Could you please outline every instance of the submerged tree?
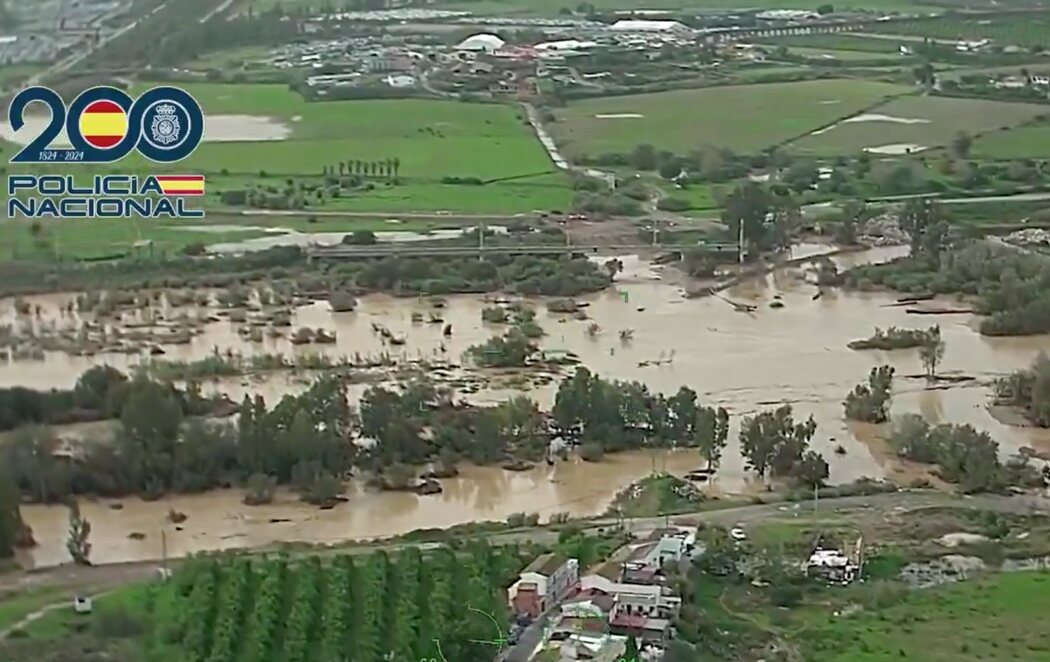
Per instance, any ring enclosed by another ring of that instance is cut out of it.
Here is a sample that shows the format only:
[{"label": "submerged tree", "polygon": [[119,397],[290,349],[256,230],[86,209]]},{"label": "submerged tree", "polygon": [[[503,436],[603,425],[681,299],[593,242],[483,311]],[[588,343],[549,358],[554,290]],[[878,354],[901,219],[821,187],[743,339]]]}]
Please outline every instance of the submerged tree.
[{"label": "submerged tree", "polygon": [[942,338],[939,325],[935,325],[927,330],[924,334],[919,350],[920,356],[928,379],[936,378],[936,370],[942,359],[944,354],[946,345]]},{"label": "submerged tree", "polygon": [[71,499],[69,505],[69,525],[66,545],[73,562],[79,565],[90,565],[91,544],[89,540],[91,529],[91,523],[82,516],[78,504],[75,499]]},{"label": "submerged tree", "polygon": [[867,385],[858,385],[848,394],[844,404],[846,419],[874,423],[882,423],[888,419],[894,370],[892,366],[884,365],[872,369],[869,376]]}]

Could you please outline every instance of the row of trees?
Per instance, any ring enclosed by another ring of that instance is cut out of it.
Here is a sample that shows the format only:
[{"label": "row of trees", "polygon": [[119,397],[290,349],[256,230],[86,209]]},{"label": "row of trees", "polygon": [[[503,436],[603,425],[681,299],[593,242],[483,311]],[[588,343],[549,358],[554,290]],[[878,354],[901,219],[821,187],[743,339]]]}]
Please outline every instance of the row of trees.
[{"label": "row of trees", "polygon": [[[22,387],[0,388],[0,430],[10,430],[30,424],[58,424],[111,419],[119,416],[127,400],[133,394],[132,383],[126,375],[108,365],[89,369],[80,376],[72,390],[55,389],[48,391],[40,391]],[[211,413],[221,406],[223,399],[205,398],[195,389],[180,390],[170,386],[166,390],[182,412],[191,415]]]},{"label": "row of trees", "polygon": [[890,444],[900,456],[921,463],[938,465],[940,477],[950,482],[957,483],[967,492],[996,491],[1009,486],[1033,487],[1042,485],[1042,477],[1026,456],[1014,457],[1004,464],[999,460],[998,445],[988,433],[978,431],[969,425],[945,424],[931,427],[921,415],[907,414],[897,421],[889,438]]},{"label": "row of trees", "polygon": [[324,177],[335,176],[337,172],[339,177],[350,175],[394,178],[398,177],[401,163],[399,158],[394,157],[373,161],[366,161],[355,159],[349,159],[345,161],[339,161],[335,166],[329,165],[323,166],[323,173]]},{"label": "row of trees", "polygon": [[713,468],[717,468],[728,434],[728,413],[723,407],[713,408],[698,404],[697,393],[684,386],[672,397],[650,392],[647,386],[639,382],[608,381],[584,368],[579,368],[572,377],[561,381],[551,413],[552,424],[563,434],[587,445],[597,445],[603,453],[642,447],[697,447]]},{"label": "row of trees", "polygon": [[213,662],[286,660],[292,662],[309,660],[344,661],[351,655],[356,662],[382,662],[386,660],[452,659],[464,662],[486,662],[493,656],[490,642],[506,629],[508,618],[500,591],[524,565],[516,547],[494,549],[483,542],[472,542],[458,555],[444,547],[424,557],[417,548],[409,548],[392,557],[380,551],[361,560],[344,554],[323,565],[316,556],[294,566],[282,557],[261,562],[242,559],[228,561],[200,560],[179,571],[161,596],[180,618],[157,625],[157,640],[178,641],[189,659]]}]

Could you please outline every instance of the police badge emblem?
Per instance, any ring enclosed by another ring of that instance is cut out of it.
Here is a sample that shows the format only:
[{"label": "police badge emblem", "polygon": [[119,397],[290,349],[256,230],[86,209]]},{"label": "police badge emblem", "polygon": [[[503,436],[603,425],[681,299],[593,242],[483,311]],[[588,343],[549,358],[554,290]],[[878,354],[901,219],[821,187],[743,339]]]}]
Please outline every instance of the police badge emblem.
[{"label": "police badge emblem", "polygon": [[173,104],[162,103],[156,107],[151,126],[151,136],[156,145],[167,146],[178,142],[182,129],[177,113],[177,108]]}]

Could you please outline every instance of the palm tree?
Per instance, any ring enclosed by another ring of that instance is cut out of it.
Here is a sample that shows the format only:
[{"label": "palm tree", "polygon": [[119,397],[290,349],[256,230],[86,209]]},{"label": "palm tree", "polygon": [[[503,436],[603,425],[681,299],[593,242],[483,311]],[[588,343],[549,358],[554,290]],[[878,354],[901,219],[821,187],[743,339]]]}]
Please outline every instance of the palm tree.
[{"label": "palm tree", "polygon": [[399,172],[400,164],[399,158],[394,157],[392,161],[393,166],[393,170],[395,178],[397,177]]},{"label": "palm tree", "polygon": [[339,174],[341,178],[344,174],[345,168],[346,166],[344,162],[340,161],[338,164]]}]

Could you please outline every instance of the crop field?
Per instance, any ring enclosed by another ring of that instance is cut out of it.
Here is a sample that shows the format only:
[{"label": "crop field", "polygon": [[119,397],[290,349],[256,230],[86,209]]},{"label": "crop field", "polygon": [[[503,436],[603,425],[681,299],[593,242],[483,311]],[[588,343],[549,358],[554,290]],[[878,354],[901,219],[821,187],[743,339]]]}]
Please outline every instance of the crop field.
[{"label": "crop field", "polygon": [[975,141],[971,151],[976,157],[994,159],[1044,158],[1050,153],[1050,122],[1042,122],[1010,129],[1005,131],[997,131],[986,134]]},{"label": "crop field", "polygon": [[973,136],[1006,127],[1014,127],[1047,112],[1046,105],[1001,102],[958,98],[909,96],[897,99],[869,111],[852,121],[846,121],[793,142],[791,146],[800,152],[822,155],[854,154],[864,149],[875,149],[887,154],[897,153],[890,146],[912,145],[912,151],[947,145],[961,131]]},{"label": "crop field", "polygon": [[1050,658],[1050,641],[1046,637],[1045,614],[1050,608],[1050,573],[1045,572],[1002,573],[986,579],[962,583],[956,586],[915,592],[901,603],[885,609],[867,610],[853,616],[837,618],[820,627],[810,626],[803,636],[810,650],[805,659],[818,659],[829,662],[876,662],[907,659],[928,662],[959,662],[963,660],[1011,660],[1017,662],[1042,662]]},{"label": "crop field", "polygon": [[895,95],[907,92],[909,88],[885,83],[855,80],[822,80],[801,82],[718,87],[586,100],[556,111],[557,121],[549,127],[560,145],[574,155],[629,151],[639,143],[649,143],[660,149],[685,152],[704,143],[725,147],[741,152],[756,152],[799,136],[865,109]]},{"label": "crop field", "polygon": [[[49,615],[27,626],[22,639],[54,641],[84,630],[92,619],[96,638],[125,639],[139,654],[126,658],[168,662],[203,660],[211,662],[305,662],[309,660],[346,660],[351,653],[355,662],[409,661],[446,658],[463,662],[491,661],[494,648],[488,643],[505,636],[507,625],[502,590],[524,565],[513,550],[489,547],[483,543],[469,543],[466,551],[454,553],[445,548],[425,557],[415,548],[389,556],[382,552],[356,557],[344,555],[322,562],[316,557],[296,563],[283,558],[200,560],[188,563],[166,584],[125,589],[100,600],[92,617],[78,617],[71,610]],[[120,634],[111,633],[113,624],[133,625]]]},{"label": "crop field", "polygon": [[893,24],[889,30],[893,33],[940,39],[973,41],[983,39],[989,39],[1001,46],[1016,45],[1026,47],[1040,46],[1045,47],[1050,46],[1050,12],[1044,12],[1040,14],[1008,15],[985,18],[941,17],[930,20],[918,20]]}]

